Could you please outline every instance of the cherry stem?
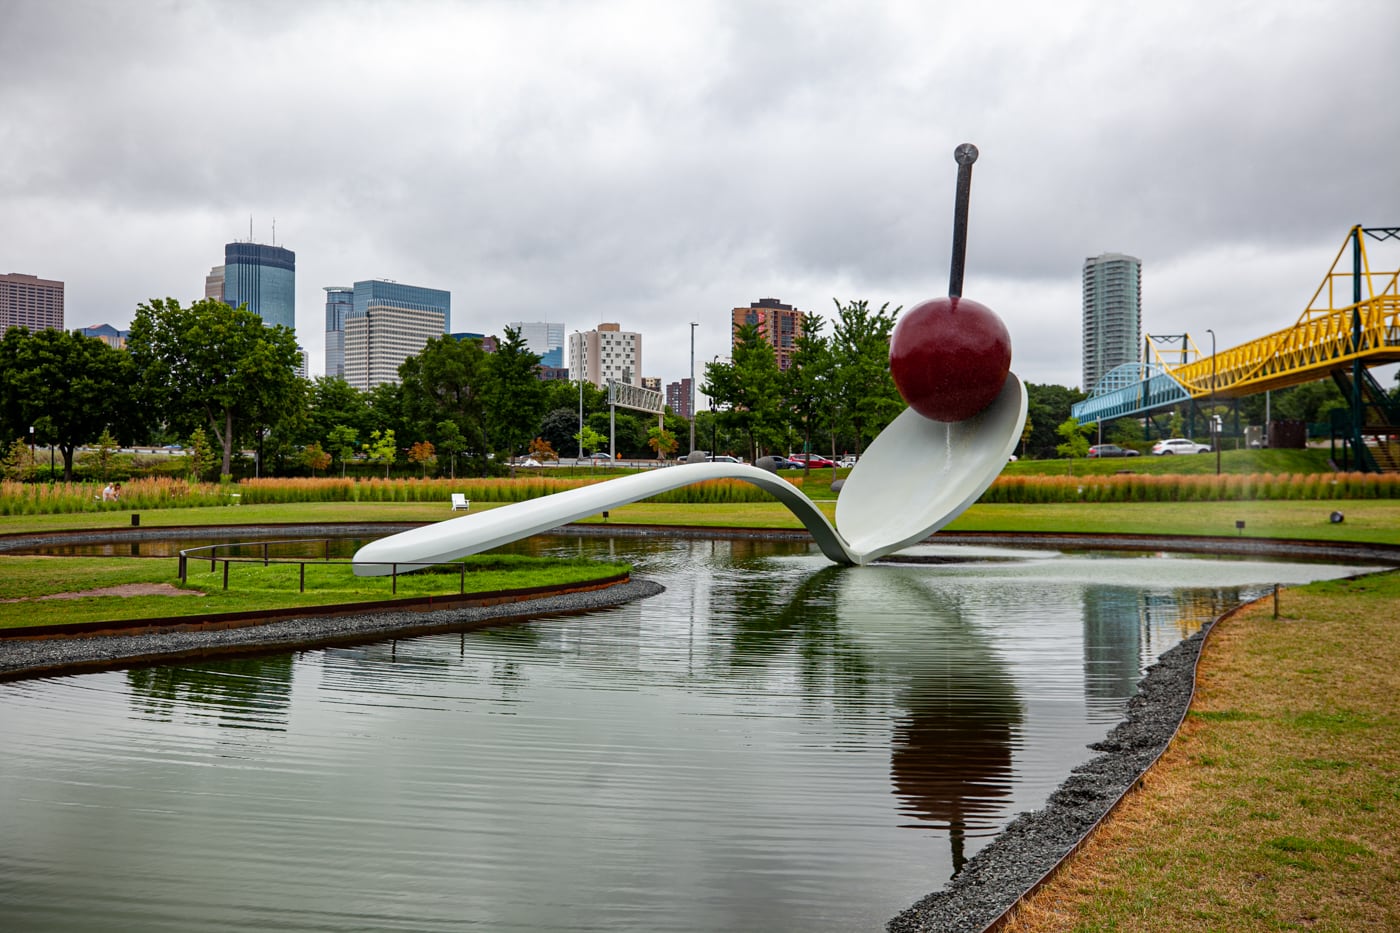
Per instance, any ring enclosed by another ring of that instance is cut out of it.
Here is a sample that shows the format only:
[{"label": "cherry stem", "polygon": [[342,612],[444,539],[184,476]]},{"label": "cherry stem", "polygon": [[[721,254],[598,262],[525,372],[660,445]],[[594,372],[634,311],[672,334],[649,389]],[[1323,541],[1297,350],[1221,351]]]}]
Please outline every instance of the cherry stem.
[{"label": "cherry stem", "polygon": [[978,157],[977,147],[964,143],[956,149],[954,155],[959,167],[956,186],[951,265],[948,293],[950,297],[961,297],[966,253],[966,241],[972,165]]}]

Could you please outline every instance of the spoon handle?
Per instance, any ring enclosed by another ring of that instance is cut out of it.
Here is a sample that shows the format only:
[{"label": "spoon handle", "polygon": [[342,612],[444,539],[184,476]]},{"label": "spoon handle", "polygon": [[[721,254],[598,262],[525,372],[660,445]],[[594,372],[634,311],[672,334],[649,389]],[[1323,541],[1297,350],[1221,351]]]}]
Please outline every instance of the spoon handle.
[{"label": "spoon handle", "polygon": [[956,186],[951,265],[948,293],[950,297],[961,297],[962,291],[966,251],[966,238],[972,167],[979,155],[977,147],[970,143],[964,143],[955,148],[954,157],[959,167]]}]

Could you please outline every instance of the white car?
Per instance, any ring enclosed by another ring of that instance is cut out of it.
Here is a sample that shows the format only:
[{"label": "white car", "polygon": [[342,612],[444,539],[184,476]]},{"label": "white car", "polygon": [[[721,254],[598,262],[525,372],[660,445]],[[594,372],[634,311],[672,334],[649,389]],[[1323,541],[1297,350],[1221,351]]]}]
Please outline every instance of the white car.
[{"label": "white car", "polygon": [[1191,440],[1183,438],[1170,438],[1161,440],[1154,445],[1152,453],[1157,455],[1208,453],[1213,449],[1208,445],[1199,444]]}]

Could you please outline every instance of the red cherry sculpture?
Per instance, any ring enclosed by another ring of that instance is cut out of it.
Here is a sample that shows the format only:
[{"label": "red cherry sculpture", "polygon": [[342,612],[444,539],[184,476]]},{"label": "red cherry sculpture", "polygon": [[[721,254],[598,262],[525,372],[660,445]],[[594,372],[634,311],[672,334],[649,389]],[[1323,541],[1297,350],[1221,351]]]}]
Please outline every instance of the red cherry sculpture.
[{"label": "red cherry sculpture", "polygon": [[966,420],[990,405],[999,395],[1009,372],[1011,353],[1009,333],[999,316],[985,305],[963,297],[944,297],[923,302],[901,316],[893,332],[890,347],[890,368],[895,383],[904,400],[918,413],[935,421],[954,422]]}]

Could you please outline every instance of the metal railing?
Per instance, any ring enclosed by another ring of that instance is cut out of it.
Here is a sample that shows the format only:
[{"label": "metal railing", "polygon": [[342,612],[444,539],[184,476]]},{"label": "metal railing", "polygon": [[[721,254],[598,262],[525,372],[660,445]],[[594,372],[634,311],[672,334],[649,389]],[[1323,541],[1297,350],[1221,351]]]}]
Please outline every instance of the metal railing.
[{"label": "metal railing", "polygon": [[[182,583],[187,583],[189,561],[209,561],[211,574],[222,564],[222,588],[228,591],[230,565],[237,563],[259,564],[266,566],[277,564],[294,564],[299,566],[299,593],[305,593],[305,577],[306,565],[323,566],[344,565],[352,567],[357,563],[351,559],[331,559],[330,552],[331,541],[343,541],[345,538],[311,538],[223,543],[179,550],[179,578]],[[435,567],[457,567],[459,579],[459,595],[465,595],[466,563],[459,561],[436,562],[426,561],[380,563],[391,568],[390,574],[392,581],[391,592],[397,596],[397,580],[400,566],[409,572]],[[273,554],[274,545],[317,545],[322,553],[318,556]],[[251,556],[223,552],[244,547],[255,551]]]}]

